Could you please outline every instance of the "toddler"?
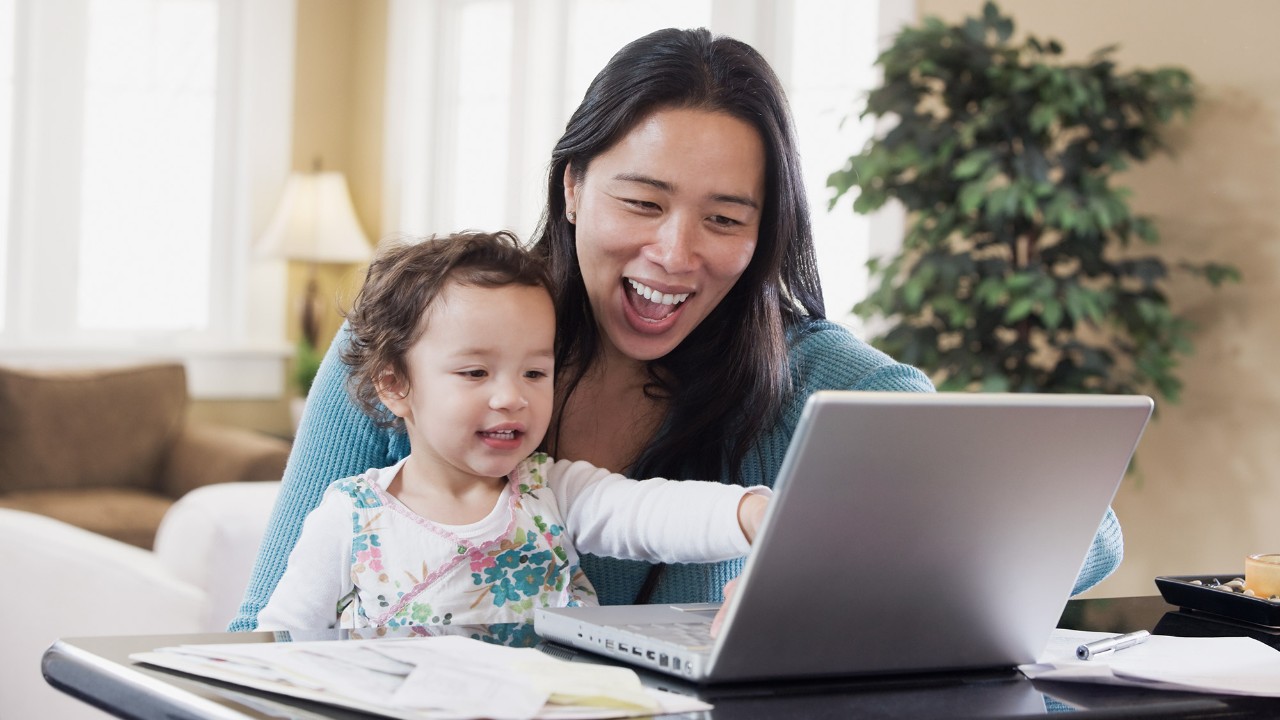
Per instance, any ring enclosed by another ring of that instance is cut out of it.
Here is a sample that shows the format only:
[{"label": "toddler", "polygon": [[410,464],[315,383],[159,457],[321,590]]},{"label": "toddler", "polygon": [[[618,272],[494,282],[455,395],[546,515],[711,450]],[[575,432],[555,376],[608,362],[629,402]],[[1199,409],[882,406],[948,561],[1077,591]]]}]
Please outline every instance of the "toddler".
[{"label": "toddler", "polygon": [[540,262],[524,251],[511,233],[467,233],[392,246],[379,253],[347,319],[350,337],[341,359],[351,369],[347,389],[376,422],[404,427],[411,451],[401,462],[334,482],[304,525],[283,577],[259,618],[258,629],[376,628],[531,621],[534,607],[596,604],[593,587],[579,568],[578,551],[655,562],[715,562],[745,555],[764,511],[768,490],[708,482],[629,479],[583,462],[556,461],[537,451],[553,413],[555,315],[551,282]]}]

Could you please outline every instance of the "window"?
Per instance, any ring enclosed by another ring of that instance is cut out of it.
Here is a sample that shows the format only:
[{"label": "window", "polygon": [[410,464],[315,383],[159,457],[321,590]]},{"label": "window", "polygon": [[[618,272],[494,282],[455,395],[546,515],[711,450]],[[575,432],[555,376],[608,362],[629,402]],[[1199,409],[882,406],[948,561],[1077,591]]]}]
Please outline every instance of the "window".
[{"label": "window", "polygon": [[210,326],[213,198],[218,47],[218,3],[214,0],[90,0],[83,120],[83,145],[75,326],[86,330],[141,331],[206,331]]},{"label": "window", "polygon": [[533,232],[544,204],[546,165],[551,149],[594,75],[623,44],[659,27],[704,27],[748,41],[768,58],[785,85],[795,114],[829,317],[854,322],[849,310],[866,292],[865,262],[875,242],[876,222],[854,215],[847,202],[829,212],[826,178],[865,143],[872,129],[857,120],[861,100],[875,79],[872,66],[891,14],[908,15],[912,10],[905,0],[851,3],[844,0],[573,0],[542,4],[505,0],[394,0],[390,3],[383,227],[416,236],[471,227],[512,229],[525,238]]},{"label": "window", "polygon": [[0,64],[4,95],[0,118],[5,144],[0,141],[0,178],[0,218],[9,207],[1,266],[0,344],[6,363],[42,367],[117,364],[164,358],[185,360],[192,391],[197,397],[277,397],[283,388],[282,364],[290,349],[281,341],[284,311],[278,277],[269,279],[250,260],[251,237],[265,224],[290,165],[293,5],[289,0],[86,0],[74,3],[49,3],[42,0],[0,0],[0,30],[19,41],[0,44],[15,51]]}]

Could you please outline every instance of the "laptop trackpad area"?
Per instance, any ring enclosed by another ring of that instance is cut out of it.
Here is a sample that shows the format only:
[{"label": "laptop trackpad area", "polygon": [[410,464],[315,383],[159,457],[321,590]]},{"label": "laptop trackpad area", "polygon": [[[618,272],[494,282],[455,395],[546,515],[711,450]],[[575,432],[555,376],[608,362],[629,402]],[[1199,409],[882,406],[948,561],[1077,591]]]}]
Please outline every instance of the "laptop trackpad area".
[{"label": "laptop trackpad area", "polygon": [[671,609],[690,619],[697,618],[702,618],[709,622],[714,619],[715,615],[719,612],[721,605],[718,603],[695,603],[693,604],[684,604],[668,605]]}]

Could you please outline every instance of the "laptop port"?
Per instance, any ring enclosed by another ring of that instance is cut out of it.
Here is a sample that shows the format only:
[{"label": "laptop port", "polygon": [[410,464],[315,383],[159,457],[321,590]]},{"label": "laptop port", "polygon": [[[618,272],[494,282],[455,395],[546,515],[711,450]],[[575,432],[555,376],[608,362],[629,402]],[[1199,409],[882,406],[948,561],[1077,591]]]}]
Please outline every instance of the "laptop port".
[{"label": "laptop port", "polygon": [[650,661],[656,661],[656,654],[654,650],[650,650],[646,652],[646,658]]},{"label": "laptop port", "polygon": [[626,643],[619,642],[617,646],[620,652],[625,653],[629,651],[629,647]]},{"label": "laptop port", "polygon": [[614,641],[610,639],[606,639],[604,642],[605,649],[612,650],[614,647]]},{"label": "laptop port", "polygon": [[671,658],[672,668],[677,671],[681,669],[681,660],[677,657]]},{"label": "laptop port", "polygon": [[633,646],[632,649],[632,654],[636,656],[640,656],[644,653],[643,652],[640,648]]},{"label": "laptop port", "polygon": [[669,656],[666,654],[659,654],[659,663],[660,667],[669,667]]}]

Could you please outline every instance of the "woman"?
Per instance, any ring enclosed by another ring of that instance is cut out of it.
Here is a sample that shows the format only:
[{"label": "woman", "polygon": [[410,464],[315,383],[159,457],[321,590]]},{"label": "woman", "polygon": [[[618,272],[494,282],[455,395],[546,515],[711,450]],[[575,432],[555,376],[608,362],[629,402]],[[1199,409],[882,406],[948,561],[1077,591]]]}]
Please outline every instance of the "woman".
[{"label": "woman", "polygon": [[[807,395],[819,389],[933,391],[927,376],[867,346],[825,317],[792,121],[781,85],[762,56],[741,42],[697,30],[668,30],[641,37],[618,52],[594,80],[553,152],[546,209],[533,249],[548,260],[557,288],[557,403],[546,450],[556,458],[583,460],[634,476],[697,477],[747,485],[773,482]],[[282,573],[306,513],[315,507],[329,481],[398,462],[409,451],[405,437],[376,429],[347,397],[337,350],[346,340],[340,334],[320,368],[243,606],[231,630],[249,630]],[[716,601],[742,562],[662,567],[585,555],[581,563],[603,603]],[[1077,592],[1105,577],[1119,562],[1122,538],[1115,516],[1108,512],[1077,583]]]}]

